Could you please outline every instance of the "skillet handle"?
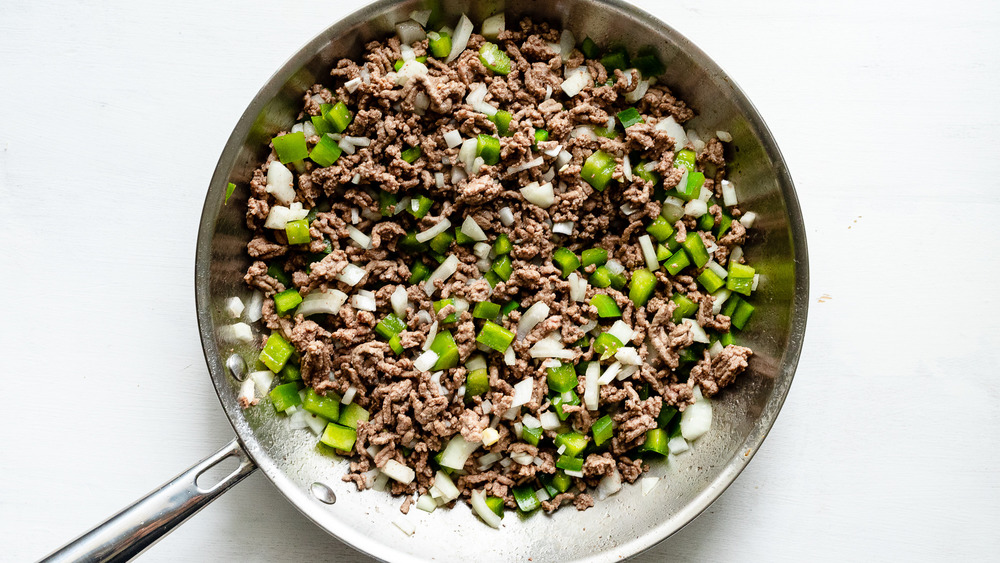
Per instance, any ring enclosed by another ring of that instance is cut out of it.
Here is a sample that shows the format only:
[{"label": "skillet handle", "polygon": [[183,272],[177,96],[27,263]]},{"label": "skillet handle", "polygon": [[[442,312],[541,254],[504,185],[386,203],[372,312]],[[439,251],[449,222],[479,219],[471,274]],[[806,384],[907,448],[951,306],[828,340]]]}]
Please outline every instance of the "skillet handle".
[{"label": "skillet handle", "polygon": [[[235,439],[217,452],[204,459],[136,502],[40,561],[46,563],[97,562],[124,562],[136,557],[220,495],[252,473],[257,468]],[[238,458],[239,466],[220,481],[205,488],[198,487],[197,480],[199,476],[223,460],[230,457]]]}]

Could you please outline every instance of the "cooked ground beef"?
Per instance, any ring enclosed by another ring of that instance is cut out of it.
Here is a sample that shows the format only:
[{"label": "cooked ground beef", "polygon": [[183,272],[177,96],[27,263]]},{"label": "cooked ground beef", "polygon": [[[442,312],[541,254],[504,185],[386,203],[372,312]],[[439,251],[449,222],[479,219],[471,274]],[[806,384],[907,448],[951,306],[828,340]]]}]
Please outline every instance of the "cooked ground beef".
[{"label": "cooked ground beef", "polygon": [[[394,71],[403,49],[397,37],[367,44],[363,61],[339,60],[328,83],[313,85],[303,97],[302,119],[309,148],[323,139],[310,118],[322,119],[328,103],[344,102],[354,117],[339,139],[343,154],[326,168],[306,159],[289,166],[295,200],[308,212],[309,242],[290,246],[283,223],[265,229],[265,219],[292,202],[268,183],[281,172],[275,151],[254,175],[246,217],[253,236],[246,249],[253,260],[245,281],[269,298],[289,288],[304,296],[334,290],[353,297],[370,290],[376,311],[351,298],[333,314],[279,314],[273,299],[264,299],[265,326],[282,334],[295,348],[302,381],[323,396],[353,394],[353,402],[367,410],[370,419],[358,423],[350,473],[344,478],[362,489],[373,486],[370,472],[394,460],[416,471],[411,483],[391,482],[390,492],[407,496],[400,510],[407,512],[414,494],[425,494],[435,485],[436,457],[456,435],[475,443],[487,440],[453,476],[463,498],[478,488],[514,507],[513,488],[555,475],[560,454],[552,439],[572,429],[586,436],[602,414],[614,420],[613,438],[581,453],[582,471],[573,473],[571,488],[541,503],[548,512],[570,502],[582,511],[594,503],[586,488],[615,473],[632,483],[647,469],[636,453],[667,405],[682,411],[695,400],[694,385],[713,396],[745,369],[751,350],[733,344],[710,351],[696,340],[696,327],[725,335],[732,324],[694,278],[703,270],[690,267],[672,277],[661,268],[652,298],[636,306],[627,287],[587,283],[583,300],[571,299],[573,285],[553,262],[555,249],[604,249],[614,269],[629,273],[647,265],[639,241],[647,226],[662,213],[665,192],[684,178],[666,120],[684,123],[695,114],[664,85],[654,83],[631,104],[625,97],[642,85],[638,71],[609,70],[575,49],[565,60],[549,45],[560,37],[556,29],[526,20],[500,34],[496,42],[512,63],[509,74],[496,74],[483,65],[477,51],[487,40],[474,33],[465,51],[449,64],[435,58]],[[548,389],[546,368],[557,362],[532,357],[531,348],[552,334],[570,351],[563,361],[580,367],[574,398],[585,396],[586,363],[603,360],[602,373],[613,361],[594,351],[592,336],[608,330],[616,318],[599,318],[591,297],[608,294],[622,311],[621,320],[636,332],[624,344],[636,352],[642,363],[599,388],[599,411],[582,404],[561,406],[566,419],[559,430],[545,430],[537,447],[523,441],[526,416],[545,419],[563,396]],[[488,245],[504,234],[512,243],[509,279],[491,277],[491,250],[451,241],[440,251],[414,250],[412,236],[446,219],[457,228],[470,216],[485,233]],[[473,317],[469,308],[487,300],[500,305],[518,301],[518,307],[492,320],[513,333],[528,308],[539,302],[550,312],[504,355],[475,342],[484,321]],[[697,231],[719,265],[726,266],[733,247],[746,241],[746,229],[735,220],[727,234],[701,228],[693,217],[674,217],[677,243]],[[459,364],[433,375],[414,366],[431,331],[450,331],[458,348]],[[725,162],[722,143],[713,138],[695,147],[695,170],[705,174],[705,187],[720,201]],[[460,146],[449,146],[445,134],[454,130],[465,140],[484,134],[499,140],[499,164],[478,161],[467,171]],[[375,328],[392,310],[391,297],[401,285],[408,301],[397,355]],[[586,160],[599,149],[616,159],[611,183],[601,192],[580,177]],[[490,390],[476,396],[465,396],[468,359],[485,354]],[[433,271],[447,255],[458,258],[453,274],[428,286],[408,282],[419,265]],[[637,108],[644,120],[609,138],[598,133],[628,107]],[[553,202],[544,208],[526,200],[520,189],[533,183],[553,185]],[[560,89],[568,70],[579,65],[592,80],[571,98]],[[696,304],[691,323],[674,322],[676,293]],[[534,380],[528,402],[512,410],[515,383]],[[741,215],[740,209],[711,205],[709,215],[717,223]],[[504,136],[485,112],[499,109],[511,117]],[[419,219],[409,211],[422,195],[431,199],[430,209]],[[645,162],[660,181],[648,181],[630,168]],[[351,286],[343,280],[353,265],[361,268],[361,279]],[[428,55],[427,39],[410,45],[416,58]],[[598,268],[590,264],[577,273],[586,281]],[[470,94],[482,91],[482,101],[470,105]],[[435,300],[453,299],[435,311]],[[544,128],[547,141],[534,136]],[[480,463],[488,455],[500,461]]]}]

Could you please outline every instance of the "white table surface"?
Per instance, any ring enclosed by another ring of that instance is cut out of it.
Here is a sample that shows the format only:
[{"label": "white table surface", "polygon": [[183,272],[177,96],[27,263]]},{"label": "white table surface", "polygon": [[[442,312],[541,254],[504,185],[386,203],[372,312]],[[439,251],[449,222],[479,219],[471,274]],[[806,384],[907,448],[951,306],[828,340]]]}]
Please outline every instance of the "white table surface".
[{"label": "white table surface", "polygon": [[[995,560],[1000,549],[1000,425],[998,263],[1000,116],[1000,3],[986,1],[707,2],[635,2],[669,23],[704,49],[743,87],[773,130],[797,184],[808,232],[812,281],[809,328],[795,383],[775,427],[748,469],[704,515],[639,561],[914,560]],[[4,383],[0,432],[0,560],[36,560],[231,439],[231,430],[211,386],[196,331],[193,283],[195,237],[206,184],[233,125],[260,86],[306,40],[357,6],[348,2],[270,0],[55,2],[50,0],[5,0],[0,5],[0,256],[7,287],[0,306],[0,354]],[[219,500],[142,556],[145,561],[368,560],[311,525],[258,473]]]}]

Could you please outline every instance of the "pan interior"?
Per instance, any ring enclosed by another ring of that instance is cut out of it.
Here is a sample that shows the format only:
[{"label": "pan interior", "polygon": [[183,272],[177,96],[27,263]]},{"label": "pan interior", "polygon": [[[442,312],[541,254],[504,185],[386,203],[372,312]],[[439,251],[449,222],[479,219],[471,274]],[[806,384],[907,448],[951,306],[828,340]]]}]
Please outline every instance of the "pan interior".
[{"label": "pan interior", "polygon": [[[208,190],[198,239],[196,281],[199,326],[208,366],[221,401],[239,437],[253,459],[286,497],[315,523],[355,547],[378,558],[404,561],[427,560],[613,560],[632,555],[671,535],[707,507],[738,475],[760,444],[775,419],[792,379],[804,333],[808,285],[805,238],[794,188],[778,150],[764,124],[745,96],[711,60],[674,30],[645,13],[617,1],[574,0],[486,2],[447,0],[437,2],[413,0],[405,2],[382,1],[361,9],[314,38],[267,82],[241,118],[224,150]],[[252,363],[257,351],[249,346],[234,346],[217,337],[219,328],[230,322],[223,312],[224,299],[236,295],[247,301],[251,293],[241,280],[249,262],[244,249],[251,236],[244,223],[245,190],[239,190],[228,205],[221,204],[228,181],[244,187],[267,154],[267,143],[276,131],[290,128],[301,107],[303,91],[316,82],[329,83],[328,70],[339,57],[360,57],[365,42],[392,33],[394,22],[406,20],[413,9],[437,9],[452,26],[463,11],[475,22],[504,9],[509,23],[525,14],[572,30],[579,39],[589,35],[599,42],[617,41],[632,49],[654,45],[668,69],[662,80],[699,114],[690,125],[704,131],[728,130],[734,139],[728,155],[730,177],[740,188],[743,207],[759,214],[745,253],[765,279],[754,301],[757,308],[752,329],[741,337],[756,352],[749,371],[715,400],[713,429],[673,463],[654,464],[650,474],[663,479],[647,497],[634,485],[582,513],[568,507],[550,516],[535,514],[526,518],[507,512],[501,530],[490,530],[463,505],[429,514],[414,509],[404,517],[399,511],[400,499],[375,491],[356,492],[354,485],[340,481],[348,463],[320,451],[310,430],[291,430],[266,402],[244,411],[235,402],[239,384],[225,369],[226,359],[236,352]],[[322,502],[312,492],[316,482],[327,484],[337,500]],[[408,537],[390,523],[402,517],[416,525],[417,533]]]}]

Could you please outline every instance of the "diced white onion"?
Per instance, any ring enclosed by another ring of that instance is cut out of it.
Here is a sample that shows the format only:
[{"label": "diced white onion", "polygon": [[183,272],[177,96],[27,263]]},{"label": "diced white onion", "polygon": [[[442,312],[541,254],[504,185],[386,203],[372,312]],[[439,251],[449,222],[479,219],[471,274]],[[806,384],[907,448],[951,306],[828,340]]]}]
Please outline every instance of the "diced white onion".
[{"label": "diced white onion", "polygon": [[574,128],[570,133],[570,138],[572,139],[582,137],[585,139],[596,139],[596,135],[592,126],[586,125],[582,125]]},{"label": "diced white onion", "polygon": [[593,361],[588,364],[585,375],[585,383],[584,402],[587,409],[591,411],[597,411],[599,406],[600,376],[600,366],[597,361]]},{"label": "diced white onion", "polygon": [[296,193],[292,186],[293,182],[293,174],[282,164],[277,160],[271,162],[268,166],[268,170],[266,178],[266,192],[272,194],[278,202],[284,205],[288,205],[294,200]]},{"label": "diced white onion", "polygon": [[[669,223],[673,224],[684,215],[684,201],[672,196],[669,196],[664,199],[663,208],[661,214]],[[682,178],[682,181],[686,181],[686,171],[685,173],[685,178]]]},{"label": "diced white onion", "polygon": [[360,178],[361,180],[360,174],[355,174],[352,178],[351,183],[356,185],[360,183]]},{"label": "diced white onion", "polygon": [[554,157],[558,157],[563,150],[563,145],[558,145],[546,150],[542,150],[542,153],[547,156]]},{"label": "diced white onion", "polygon": [[345,88],[351,93],[355,92],[362,83],[362,78],[358,77],[345,82]]},{"label": "diced white onion", "polygon": [[623,367],[616,377],[616,380],[623,381],[629,378],[637,372],[640,366],[636,365],[628,365]]},{"label": "diced white onion", "polygon": [[629,155],[626,153],[623,157],[623,175],[625,176],[626,180],[631,181],[633,178],[632,174],[632,170],[630,162]]},{"label": "diced white onion", "polygon": [[401,518],[397,518],[393,520],[393,524],[405,534],[408,536],[411,536],[415,533],[416,529],[415,525],[411,522],[407,520]]},{"label": "diced white onion", "polygon": [[655,129],[667,132],[668,135],[674,139],[674,151],[678,151],[684,148],[688,141],[685,131],[682,126],[677,123],[672,116],[668,117],[659,121],[654,127]]},{"label": "diced white onion", "polygon": [[707,344],[711,342],[707,334],[701,326],[693,319],[686,318],[682,320],[682,322],[689,325],[689,331],[692,336],[694,342],[697,342]]},{"label": "diced white onion", "polygon": [[622,368],[621,362],[617,361],[611,364],[599,378],[599,384],[604,385],[610,383],[618,375]]},{"label": "diced white onion", "polygon": [[585,333],[589,332],[597,327],[598,323],[596,319],[592,319],[585,324],[580,327],[581,331],[585,332]]},{"label": "diced white onion", "polygon": [[554,192],[552,184],[548,182],[540,185],[538,182],[532,182],[519,190],[522,195],[527,201],[536,205],[542,208],[547,208],[554,203]]},{"label": "diced white onion", "polygon": [[755,273],[753,277],[752,285],[751,287],[751,291],[756,291],[759,283],[760,275]]},{"label": "diced white onion", "polygon": [[395,481],[405,484],[411,483],[415,477],[415,473],[413,469],[400,463],[393,459],[389,459],[381,471]]},{"label": "diced white onion", "polygon": [[625,94],[625,100],[631,103],[635,103],[642,99],[648,91],[649,85],[649,80],[640,80],[635,89]]},{"label": "diced white onion", "polygon": [[371,144],[371,140],[369,137],[361,136],[343,136],[341,140],[345,140],[351,143],[352,145],[360,147],[366,147]]},{"label": "diced white onion", "polygon": [[351,297],[351,304],[355,309],[374,312],[377,308],[374,294],[372,292],[364,290],[360,290]]},{"label": "diced white onion", "polygon": [[539,323],[548,317],[550,310],[549,306],[543,302],[540,301],[533,304],[522,314],[517,327],[516,337],[519,342]]},{"label": "diced white onion", "polygon": [[516,361],[515,353],[513,346],[509,346],[504,353],[503,360],[505,365],[510,366],[515,365]]},{"label": "diced white onion", "polygon": [[744,214],[739,220],[744,227],[748,229],[752,226],[756,218],[756,213],[751,211]]},{"label": "diced white onion", "polygon": [[743,257],[743,250],[741,246],[736,246],[731,249],[729,260],[729,264],[739,263],[741,258]]},{"label": "diced white onion", "polygon": [[534,457],[530,453],[524,452],[515,452],[510,454],[510,458],[514,461],[521,465],[528,465],[532,464]]},{"label": "diced white onion", "polygon": [[527,377],[513,386],[513,399],[511,403],[511,407],[517,407],[528,403],[531,399],[534,381],[531,377]]},{"label": "diced white onion", "polygon": [[467,178],[467,174],[463,168],[457,166],[451,167],[451,184],[457,184],[463,179]]},{"label": "diced white onion", "polygon": [[509,167],[507,171],[509,174],[513,174],[536,167],[542,165],[544,162],[543,157],[538,157],[536,158],[521,164]]},{"label": "diced white onion", "polygon": [[416,234],[415,237],[418,242],[426,242],[432,239],[439,234],[444,233],[451,225],[449,218],[442,218],[437,224],[427,229]]},{"label": "diced white onion", "polygon": [[475,159],[476,159],[477,139],[471,138],[464,141],[458,154],[458,158],[461,162],[468,173],[472,173]]},{"label": "diced white onion", "polygon": [[556,158],[555,165],[557,169],[561,169],[562,167],[567,165],[572,159],[572,154],[567,151],[563,149],[559,153]]},{"label": "diced white onion", "polygon": [[[448,474],[440,470],[435,473],[434,481],[434,485],[440,493],[440,498],[444,500],[446,503],[456,499],[460,496],[461,493]],[[464,467],[464,460],[462,464]]]},{"label": "diced white onion", "polygon": [[423,351],[428,351],[431,345],[437,334],[439,327],[439,322],[435,319],[431,324],[428,330],[427,336],[424,341],[421,347]]},{"label": "diced white onion", "polygon": [[396,30],[401,42],[402,46],[409,46],[415,42],[423,40],[426,36],[421,24],[412,20],[409,20],[395,24]]},{"label": "diced white onion", "polygon": [[262,396],[266,395],[269,391],[275,375],[269,370],[262,370],[249,373],[247,377],[253,381],[258,395]]},{"label": "diced white onion", "polygon": [[413,363],[414,368],[420,371],[429,371],[439,359],[439,355],[431,350],[427,350],[420,355]]},{"label": "diced white onion", "polygon": [[635,334],[632,328],[621,320],[617,320],[607,332],[620,340],[623,344],[627,344],[634,338]]},{"label": "diced white onion", "polygon": [[231,325],[220,327],[219,334],[222,339],[233,342],[239,342],[248,343],[254,340],[251,327],[247,324],[242,322],[238,322]]},{"label": "diced white onion", "polygon": [[325,419],[307,412],[304,418],[306,424],[312,432],[318,436],[323,433],[328,423]]},{"label": "diced white onion", "polygon": [[717,275],[722,279],[726,278],[728,274],[727,270],[719,264],[713,259],[709,261],[706,267]]},{"label": "diced white onion", "polygon": [[[492,263],[488,256],[488,250],[487,252],[487,256],[482,257],[477,260],[476,265],[480,272],[484,273],[490,271],[492,267]],[[486,244],[485,242],[481,244]]]},{"label": "diced white onion", "polygon": [[296,310],[296,315],[302,315],[306,317],[316,314],[337,314],[348,298],[347,294],[335,289],[331,289],[324,291],[316,290],[306,295]]},{"label": "diced white onion", "polygon": [[712,294],[713,298],[714,298],[712,310],[713,314],[719,314],[725,302],[731,294],[731,291],[725,288],[721,288]]},{"label": "diced white onion", "polygon": [[259,291],[254,291],[247,305],[245,313],[245,317],[248,322],[256,322],[262,318],[263,294]]},{"label": "diced white onion", "polygon": [[734,206],[738,204],[738,200],[734,184],[728,180],[722,180],[721,185],[724,205],[728,207]]},{"label": "diced white onion", "polygon": [[567,61],[576,45],[576,41],[572,32],[567,29],[563,29],[561,33],[559,42],[560,50],[560,54],[563,61]]},{"label": "diced white onion", "polygon": [[539,415],[540,426],[545,430],[555,430],[561,426],[561,422],[557,414],[551,411],[545,411]]},{"label": "diced white onion", "polygon": [[239,318],[242,314],[245,308],[245,307],[242,301],[239,297],[233,296],[226,300],[223,309],[231,318]]},{"label": "diced white onion", "polygon": [[490,466],[498,461],[502,458],[502,454],[498,452],[491,452],[482,456],[477,460],[480,469],[482,470],[486,469]]},{"label": "diced white onion", "polygon": [[535,343],[529,351],[529,355],[533,358],[549,358],[572,359],[577,355],[571,350],[567,350],[564,346],[558,332],[553,333]]},{"label": "diced white onion", "polygon": [[347,137],[342,137],[338,144],[342,151],[347,154],[355,154],[355,148],[354,144],[349,141]]},{"label": "diced white onion", "polygon": [[667,446],[670,454],[674,455],[683,453],[689,450],[690,446],[686,439],[682,436],[675,436],[668,441]]},{"label": "diced white onion", "polygon": [[484,37],[491,40],[495,40],[500,32],[504,31],[505,27],[505,23],[504,12],[499,13],[489,17],[484,20],[481,27],[481,32]]},{"label": "diced white onion", "polygon": [[625,267],[618,261],[614,259],[609,259],[605,265],[608,269],[612,273],[616,275],[621,274],[625,271]]},{"label": "diced white onion", "polygon": [[486,428],[482,433],[482,441],[484,446],[490,446],[496,443],[499,439],[499,435],[498,431],[492,428]]},{"label": "diced white onion", "polygon": [[303,124],[303,131],[305,138],[309,138],[317,135],[317,131],[316,131],[315,127],[311,121],[305,121]]},{"label": "diced white onion", "polygon": [[443,134],[443,138],[448,148],[453,148],[458,146],[462,144],[462,139],[461,135],[458,130],[451,130]]},{"label": "diced white onion", "polygon": [[723,350],[724,348],[720,341],[714,341],[708,349],[711,358],[713,359],[719,355]]},{"label": "diced white onion", "polygon": [[657,259],[655,247],[653,245],[650,236],[647,234],[639,237],[639,241],[643,256],[648,270],[655,271],[659,269],[659,263]]},{"label": "diced white onion", "polygon": [[425,75],[428,73],[428,68],[422,63],[416,60],[413,60],[405,62],[396,74],[396,83],[399,85],[405,85],[409,79],[416,76]]},{"label": "diced white onion", "polygon": [[714,194],[713,191],[706,186],[702,185],[698,199],[704,202],[706,202],[712,198]]},{"label": "diced white onion", "polygon": [[505,206],[499,210],[499,216],[502,224],[508,227],[514,224],[514,217],[512,212],[510,208]]},{"label": "diced white onion", "polygon": [[461,232],[473,240],[473,241],[480,242],[487,240],[487,237],[484,231],[471,215],[465,218],[461,227]]},{"label": "diced white onion", "polygon": [[693,441],[705,434],[711,428],[712,416],[712,409],[711,404],[707,399],[703,399],[687,407],[682,414],[680,423],[681,433],[685,440]]},{"label": "diced white onion", "polygon": [[457,256],[449,255],[430,275],[424,283],[423,288],[425,292],[428,296],[432,295],[436,289],[434,283],[438,280],[446,280],[457,271],[459,261]]},{"label": "diced white onion", "polygon": [[552,87],[550,84],[546,84],[546,94],[544,99],[547,100],[551,98],[553,92]]},{"label": "diced white onion", "polygon": [[572,477],[581,478],[585,477],[582,471],[566,470],[565,470],[563,472]]},{"label": "diced white onion", "polygon": [[627,346],[623,346],[616,351],[615,358],[624,365],[642,365],[642,360],[637,349]]},{"label": "diced white onion", "polygon": [[476,257],[481,259],[488,258],[490,252],[492,248],[488,243],[484,242],[478,242],[473,245],[473,253]]},{"label": "diced white onion", "polygon": [[586,292],[589,284],[586,279],[579,275],[574,271],[568,276],[567,280],[570,286],[570,297],[573,301],[582,302],[586,300]]},{"label": "diced white onion", "polygon": [[347,228],[349,236],[352,240],[358,244],[361,248],[366,250],[371,248],[371,237],[365,234],[353,226],[349,225]]},{"label": "diced white onion", "polygon": [[554,224],[552,229],[553,233],[565,235],[571,235],[573,231],[575,225],[575,221],[567,221],[563,222],[558,222]]},{"label": "diced white onion", "polygon": [[731,134],[726,131],[720,130],[716,131],[716,135],[720,141],[727,142],[731,142],[733,138]]},{"label": "diced white onion", "polygon": [[337,275],[336,279],[348,285],[353,286],[357,285],[362,280],[366,274],[365,270],[353,264],[347,264],[341,272]]},{"label": "diced white onion", "polygon": [[480,442],[468,442],[459,434],[455,434],[451,439],[441,455],[440,465],[455,470],[461,470],[464,466],[469,456],[480,446]]},{"label": "diced white onion", "polygon": [[660,479],[657,477],[644,477],[640,479],[640,488],[643,496],[647,495],[655,488],[658,483]]},{"label": "diced white onion", "polygon": [[428,513],[432,513],[437,508],[437,504],[432,497],[428,494],[424,494],[419,496],[415,506],[416,508],[424,511]]},{"label": "diced white onion", "polygon": [[466,48],[473,29],[473,24],[464,13],[460,19],[456,27],[452,40],[452,48],[445,62],[448,63],[456,59]]},{"label": "diced white onion", "polygon": [[574,97],[578,94],[585,88],[592,85],[593,81],[588,68],[584,66],[577,69],[579,69],[569,75],[561,84],[561,88],[566,95],[570,97]]},{"label": "diced white onion", "polygon": [[275,229],[284,229],[289,220],[289,208],[279,205],[273,205],[270,209],[264,224],[264,228]]},{"label": "diced white onion", "polygon": [[498,530],[501,522],[501,517],[494,513],[486,502],[485,493],[482,489],[471,492],[470,500],[472,507],[480,518],[488,525]]},{"label": "diced white onion", "polygon": [[304,128],[303,123],[297,123],[292,126],[290,133],[294,133],[299,132],[303,132],[304,134]]},{"label": "diced white onion", "polygon": [[251,379],[248,378],[242,382],[238,396],[238,400],[247,404],[251,404],[255,398],[255,382]]},{"label": "diced white onion", "polygon": [[421,26],[426,27],[430,17],[432,14],[432,10],[413,10],[409,15],[412,20],[420,24]]},{"label": "diced white onion", "polygon": [[690,201],[685,205],[684,210],[685,215],[693,217],[700,217],[708,212],[708,207],[705,201],[699,199],[695,199]]},{"label": "diced white onion", "polygon": [[398,285],[394,291],[390,296],[390,302],[396,316],[402,319],[405,319],[408,302],[406,290],[403,285]]},{"label": "diced white onion", "polygon": [[597,496],[598,500],[603,500],[621,490],[622,486],[622,478],[616,467],[612,467],[612,473],[603,477],[600,481],[596,489]]}]

